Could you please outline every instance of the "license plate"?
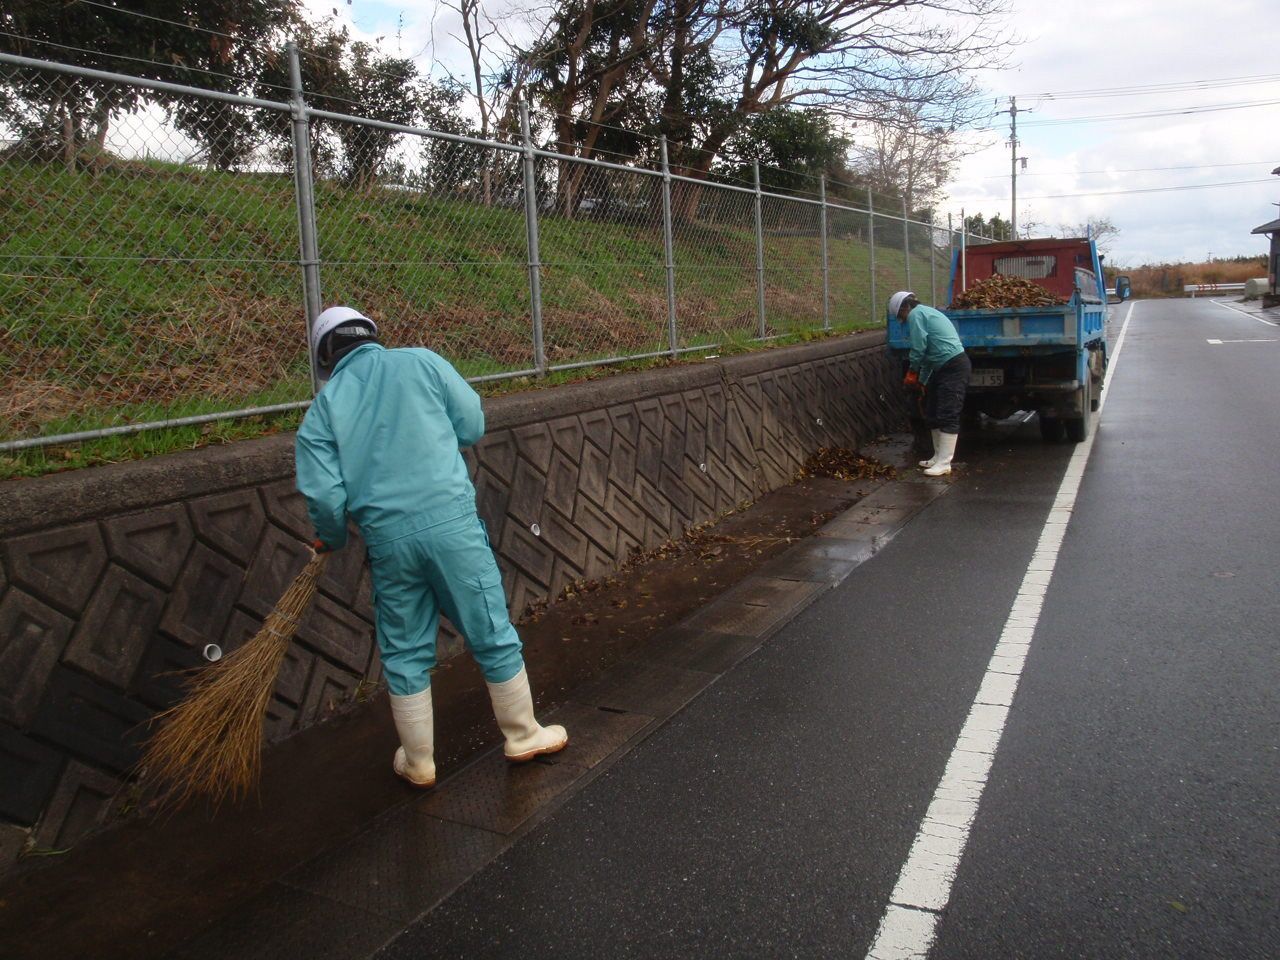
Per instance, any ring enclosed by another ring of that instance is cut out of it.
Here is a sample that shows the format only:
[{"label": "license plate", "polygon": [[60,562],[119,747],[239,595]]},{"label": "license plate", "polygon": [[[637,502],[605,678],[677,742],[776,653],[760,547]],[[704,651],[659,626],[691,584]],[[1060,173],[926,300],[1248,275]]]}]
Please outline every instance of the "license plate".
[{"label": "license plate", "polygon": [[981,387],[994,387],[1003,386],[1004,380],[1004,370],[999,368],[976,368],[971,371],[969,385]]}]

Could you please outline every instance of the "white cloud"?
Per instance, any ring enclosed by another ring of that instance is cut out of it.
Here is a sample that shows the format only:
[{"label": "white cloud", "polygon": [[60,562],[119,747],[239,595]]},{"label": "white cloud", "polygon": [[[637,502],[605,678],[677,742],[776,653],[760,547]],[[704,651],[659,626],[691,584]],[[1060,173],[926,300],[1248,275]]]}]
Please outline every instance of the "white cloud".
[{"label": "white cloud", "polygon": [[[1053,225],[1082,221],[1089,215],[1109,216],[1122,230],[1113,254],[1117,261],[1132,263],[1262,253],[1266,244],[1248,231],[1276,214],[1271,202],[1280,199],[1280,179],[1268,175],[1280,161],[1280,105],[1214,113],[1054,126],[1020,125],[1021,154],[1029,157],[1028,175],[1019,179],[1019,217]],[[1020,107],[1034,108],[1023,120],[1106,115],[1258,100],[1280,100],[1280,82],[1188,92],[1092,99],[1044,99],[1034,94],[1274,74],[1275,6],[1268,0],[1224,0],[1213,5],[1212,32],[1205,34],[1205,8],[1199,0],[1168,0],[1157,8],[1146,2],[1072,3],[1024,0],[1016,6],[1014,25],[1028,40],[1016,51],[1017,68],[986,79],[998,96],[1018,95]],[[965,159],[950,192],[953,204],[1009,216],[1009,147],[1002,141]],[[1267,183],[1181,192],[1036,199],[1048,195],[1090,193],[1257,179]],[[1200,169],[1084,174],[1088,171],[1202,165]],[[1255,166],[1207,166],[1258,160]]]}]

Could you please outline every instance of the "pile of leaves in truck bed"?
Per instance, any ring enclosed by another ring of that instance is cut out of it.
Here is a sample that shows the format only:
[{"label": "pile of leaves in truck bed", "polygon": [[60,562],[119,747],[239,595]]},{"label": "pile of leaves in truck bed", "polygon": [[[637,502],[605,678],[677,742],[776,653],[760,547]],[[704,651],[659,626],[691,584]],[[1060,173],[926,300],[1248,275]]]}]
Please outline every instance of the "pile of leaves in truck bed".
[{"label": "pile of leaves in truck bed", "polygon": [[875,459],[862,456],[857,451],[846,448],[820,448],[806,461],[799,474],[800,478],[815,477],[831,478],[848,481],[867,479],[896,479],[897,472],[893,466],[881,462]]},{"label": "pile of leaves in truck bed", "polygon": [[997,275],[977,282],[954,299],[950,305],[950,309],[989,309],[1062,305],[1067,302],[1032,281],[1017,277]]}]

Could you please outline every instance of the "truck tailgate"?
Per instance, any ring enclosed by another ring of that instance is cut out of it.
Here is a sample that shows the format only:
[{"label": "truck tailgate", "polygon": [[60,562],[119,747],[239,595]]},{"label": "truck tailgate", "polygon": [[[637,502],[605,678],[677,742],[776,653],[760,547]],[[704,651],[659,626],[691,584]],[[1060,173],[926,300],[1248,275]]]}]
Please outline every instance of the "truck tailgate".
[{"label": "truck tailgate", "polygon": [[1075,346],[1078,337],[1076,309],[1069,305],[1058,307],[1031,307],[994,310],[958,310],[947,312],[967,349],[990,347],[1019,347],[1049,345]]}]

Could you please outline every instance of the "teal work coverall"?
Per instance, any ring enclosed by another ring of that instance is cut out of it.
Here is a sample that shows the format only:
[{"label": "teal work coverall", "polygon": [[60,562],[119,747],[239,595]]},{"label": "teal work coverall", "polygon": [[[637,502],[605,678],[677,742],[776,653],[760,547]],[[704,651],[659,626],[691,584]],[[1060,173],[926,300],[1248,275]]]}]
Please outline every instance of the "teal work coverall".
[{"label": "teal work coverall", "polygon": [[907,320],[911,346],[908,361],[909,368],[918,371],[921,384],[927,384],[935,371],[957,356],[964,353],[964,348],[953,324],[945,314],[929,306],[918,305],[909,312]]},{"label": "teal work coverall", "polygon": [[509,619],[502,581],[484,526],[476,512],[474,489],[459,449],[477,443],[485,430],[480,398],[447,361],[425,348],[388,349],[370,342],[343,356],[305,416],[296,438],[296,479],[320,541],[333,550],[347,543],[347,514],[354,519],[366,543],[371,566],[378,641],[390,693],[405,697],[427,689],[435,662],[438,622],[441,611],[459,628],[488,683],[502,683],[514,677],[523,666],[520,641]]}]

